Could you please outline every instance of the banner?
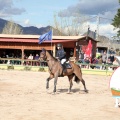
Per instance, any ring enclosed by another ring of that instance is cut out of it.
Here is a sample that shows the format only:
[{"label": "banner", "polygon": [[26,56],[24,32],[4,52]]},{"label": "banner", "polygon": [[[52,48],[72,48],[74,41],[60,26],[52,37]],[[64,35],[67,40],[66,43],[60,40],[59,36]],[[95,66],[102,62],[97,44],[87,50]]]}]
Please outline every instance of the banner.
[{"label": "banner", "polygon": [[87,48],[85,52],[85,57],[87,57],[91,58],[92,56],[92,44],[90,39],[87,47]]},{"label": "banner", "polygon": [[45,41],[52,41],[52,30],[48,31],[50,32],[44,34],[39,37],[39,44],[40,44]]}]

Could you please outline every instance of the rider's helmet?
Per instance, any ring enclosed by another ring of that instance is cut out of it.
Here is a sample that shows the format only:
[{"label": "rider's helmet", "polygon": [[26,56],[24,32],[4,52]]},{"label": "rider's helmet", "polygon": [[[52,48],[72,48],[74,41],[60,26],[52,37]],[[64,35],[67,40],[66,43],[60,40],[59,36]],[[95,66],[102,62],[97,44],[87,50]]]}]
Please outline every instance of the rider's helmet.
[{"label": "rider's helmet", "polygon": [[57,46],[58,47],[62,47],[62,44],[58,43]]}]

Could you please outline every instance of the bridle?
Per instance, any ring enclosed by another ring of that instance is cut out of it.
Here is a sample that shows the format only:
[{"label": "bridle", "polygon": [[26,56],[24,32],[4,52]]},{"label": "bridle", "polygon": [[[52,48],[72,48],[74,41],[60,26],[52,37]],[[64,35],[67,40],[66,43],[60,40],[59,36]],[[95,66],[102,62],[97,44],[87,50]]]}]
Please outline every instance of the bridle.
[{"label": "bridle", "polygon": [[[43,60],[49,62],[47,61],[53,60],[51,58],[47,58],[46,51],[43,47],[41,54],[40,52],[40,61],[42,59]],[[41,55],[42,55],[42,56],[41,57]]]},{"label": "bridle", "polygon": [[[45,62],[46,58],[47,60],[46,51],[42,51],[40,54],[40,59],[43,59]],[[42,53],[42,57],[41,55]]]}]

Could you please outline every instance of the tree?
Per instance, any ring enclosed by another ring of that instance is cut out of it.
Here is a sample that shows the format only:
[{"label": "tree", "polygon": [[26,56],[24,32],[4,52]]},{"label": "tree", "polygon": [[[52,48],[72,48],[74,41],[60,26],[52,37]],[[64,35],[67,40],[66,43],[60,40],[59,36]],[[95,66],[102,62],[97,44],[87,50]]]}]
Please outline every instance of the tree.
[{"label": "tree", "polygon": [[85,16],[81,16],[81,18],[79,15],[75,17],[60,17],[56,15],[54,15],[54,22],[53,29],[54,27],[57,31],[57,33],[55,34],[59,35],[63,35],[74,36],[79,35],[86,31],[85,29],[87,25],[87,21],[86,20],[85,22],[86,18]]},{"label": "tree", "polygon": [[[112,25],[116,28],[114,29],[118,29],[118,31],[116,32],[118,32],[117,36],[120,36],[120,8],[119,8],[116,15],[115,16],[113,20]],[[119,4],[120,2],[120,0],[119,0]]]},{"label": "tree", "polygon": [[21,26],[19,26],[15,23],[11,21],[8,21],[4,27],[2,33],[3,34],[22,34],[22,29],[19,27]]}]

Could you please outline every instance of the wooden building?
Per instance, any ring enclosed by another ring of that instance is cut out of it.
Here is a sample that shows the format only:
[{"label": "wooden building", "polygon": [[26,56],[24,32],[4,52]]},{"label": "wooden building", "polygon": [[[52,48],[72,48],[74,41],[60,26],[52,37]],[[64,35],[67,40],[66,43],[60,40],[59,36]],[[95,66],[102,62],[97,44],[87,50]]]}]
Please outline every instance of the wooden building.
[{"label": "wooden building", "polygon": [[84,46],[83,48],[87,47],[89,39],[90,41],[91,39],[93,46],[93,52],[92,50],[94,57],[96,53],[96,43],[98,42],[89,37],[88,37],[87,41],[85,36],[54,36],[52,37],[52,41],[45,41],[41,44],[38,44],[39,40],[37,39],[41,36],[37,35],[12,35],[0,34],[0,56],[1,56],[3,52],[11,52],[11,51],[17,54],[17,53],[21,54],[21,58],[24,59],[24,55],[26,51],[31,51],[29,50],[36,51],[40,52],[42,48],[45,48],[47,50],[52,51],[54,56],[55,56],[56,52],[56,47],[57,43],[61,43],[66,51],[67,57],[77,57],[79,52],[80,46]]}]

